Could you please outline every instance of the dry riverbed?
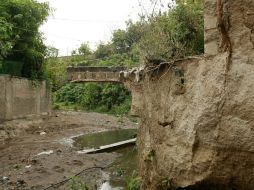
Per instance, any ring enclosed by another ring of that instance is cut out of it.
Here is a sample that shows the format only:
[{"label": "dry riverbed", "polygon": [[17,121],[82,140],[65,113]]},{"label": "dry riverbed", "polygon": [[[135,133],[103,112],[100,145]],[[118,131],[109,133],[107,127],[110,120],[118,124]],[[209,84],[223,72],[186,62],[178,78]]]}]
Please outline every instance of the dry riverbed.
[{"label": "dry riverbed", "polygon": [[[93,189],[98,189],[98,185],[108,178],[107,174],[96,167],[105,167],[111,164],[120,154],[114,153],[103,153],[90,155],[77,153],[78,148],[72,147],[72,137],[92,133],[109,130],[136,128],[137,124],[131,121],[127,118],[120,118],[104,114],[76,112],[54,112],[51,117],[47,116],[36,118],[29,118],[6,122],[0,124],[0,190],[29,189],[53,189],[70,189],[67,187],[74,184],[80,179],[87,182]],[[50,187],[53,184],[66,181],[71,177],[80,173],[78,177],[65,183]],[[94,169],[88,169],[94,167]]]}]

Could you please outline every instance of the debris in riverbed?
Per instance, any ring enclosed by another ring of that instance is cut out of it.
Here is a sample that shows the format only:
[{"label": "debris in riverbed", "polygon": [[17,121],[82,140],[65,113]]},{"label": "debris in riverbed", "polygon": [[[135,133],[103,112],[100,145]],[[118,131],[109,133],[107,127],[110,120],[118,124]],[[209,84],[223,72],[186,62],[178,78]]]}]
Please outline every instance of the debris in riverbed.
[{"label": "debris in riverbed", "polygon": [[32,165],[28,165],[24,167],[27,168],[27,169],[32,167],[30,166]]},{"label": "debris in riverbed", "polygon": [[78,151],[78,154],[89,154],[96,153],[100,152],[107,151],[114,149],[116,149],[120,147],[127,146],[131,144],[135,144],[136,142],[136,138],[132,138],[134,139],[130,139],[128,140],[115,143],[103,146],[98,147],[100,148],[85,149],[87,150]]},{"label": "debris in riverbed", "polygon": [[18,179],[16,185],[19,187],[21,187],[25,185],[26,183],[24,180],[20,179]]},{"label": "debris in riverbed", "polygon": [[48,150],[50,151],[45,151],[37,154],[36,156],[45,155],[49,155],[53,153],[55,151],[51,150]]},{"label": "debris in riverbed", "polygon": [[0,178],[0,182],[3,183],[7,182],[8,180],[9,182],[9,177],[5,176],[1,176]]},{"label": "debris in riverbed", "polygon": [[114,187],[116,188],[111,187],[109,182],[105,182],[105,184],[104,182],[100,188],[100,190],[123,190],[123,188],[121,187]]},{"label": "debris in riverbed", "polygon": [[41,135],[46,135],[47,133],[43,131],[39,133],[41,134],[39,135],[43,136]]}]

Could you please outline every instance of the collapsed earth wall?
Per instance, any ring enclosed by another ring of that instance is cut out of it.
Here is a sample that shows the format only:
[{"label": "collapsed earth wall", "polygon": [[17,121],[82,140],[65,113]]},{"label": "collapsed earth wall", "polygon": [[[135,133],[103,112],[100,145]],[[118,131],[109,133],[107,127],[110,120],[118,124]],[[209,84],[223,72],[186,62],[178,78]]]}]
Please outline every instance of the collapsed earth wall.
[{"label": "collapsed earth wall", "polygon": [[140,73],[142,77],[138,80],[130,75],[125,79],[125,84],[133,92],[132,113],[141,117],[138,141],[140,173],[143,180],[143,190],[168,189],[175,187],[195,189],[202,188],[208,189],[214,187],[218,189],[228,189],[249,190],[254,189],[254,32],[254,0],[249,0],[205,0],[205,57],[194,57],[146,68]]}]

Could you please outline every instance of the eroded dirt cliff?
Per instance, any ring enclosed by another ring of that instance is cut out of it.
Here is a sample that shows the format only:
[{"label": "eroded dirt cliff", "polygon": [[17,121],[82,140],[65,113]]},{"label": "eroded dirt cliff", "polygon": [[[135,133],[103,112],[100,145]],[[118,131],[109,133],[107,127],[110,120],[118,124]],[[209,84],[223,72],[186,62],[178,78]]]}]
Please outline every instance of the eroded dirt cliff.
[{"label": "eroded dirt cliff", "polygon": [[147,67],[140,73],[127,75],[126,84],[132,91],[133,98],[132,113],[142,118],[138,139],[140,170],[143,181],[143,189],[167,189],[171,187],[192,188],[216,187],[220,189],[228,189],[249,190],[254,189],[254,45],[253,40],[254,18],[254,0],[234,0],[222,1],[222,11],[223,23],[227,22],[227,34],[231,44],[231,48],[223,48],[223,35],[221,29],[217,27],[218,21],[218,12],[217,1],[205,0],[206,55],[202,58],[192,58],[152,67]]}]

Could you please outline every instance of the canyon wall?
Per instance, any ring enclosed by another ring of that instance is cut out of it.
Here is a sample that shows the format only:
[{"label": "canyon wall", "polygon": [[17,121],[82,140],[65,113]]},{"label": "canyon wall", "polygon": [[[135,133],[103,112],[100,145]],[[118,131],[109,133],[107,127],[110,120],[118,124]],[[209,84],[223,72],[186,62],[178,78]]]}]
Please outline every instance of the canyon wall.
[{"label": "canyon wall", "polygon": [[[147,190],[176,188],[197,189],[207,189],[215,187],[219,189],[228,189],[249,190],[254,189],[254,38],[253,34],[254,24],[254,0],[231,0],[223,1],[223,16],[223,24],[227,25],[225,34],[218,26],[218,9],[215,0],[205,0],[205,55],[201,57],[194,57],[165,64],[158,65],[148,69],[146,68],[139,73],[138,79],[130,74],[125,80],[125,84],[132,92],[133,97],[132,114],[141,117],[138,141],[140,173],[143,180],[143,189]],[[229,41],[225,42],[226,37]]]}]

